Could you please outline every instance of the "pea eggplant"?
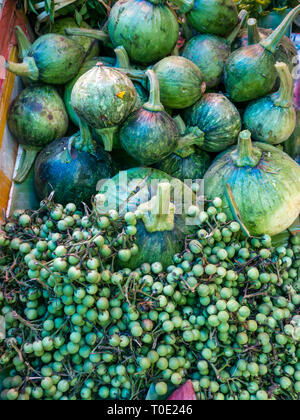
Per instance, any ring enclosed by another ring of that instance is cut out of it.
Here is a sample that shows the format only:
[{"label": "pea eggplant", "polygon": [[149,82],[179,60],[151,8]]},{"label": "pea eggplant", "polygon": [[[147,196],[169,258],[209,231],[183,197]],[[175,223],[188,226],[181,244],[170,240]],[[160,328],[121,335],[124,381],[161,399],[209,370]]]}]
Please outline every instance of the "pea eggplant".
[{"label": "pea eggplant", "polygon": [[[76,77],[65,86],[64,99],[67,110],[70,117],[73,122],[76,126],[79,126],[79,119],[73,109],[71,105],[71,97],[73,88],[78,79],[84,74],[95,66],[96,66],[99,61],[110,67],[126,69],[130,69],[130,64],[128,56],[125,49],[123,47],[119,47],[115,49],[116,58],[106,57],[95,57],[92,59],[85,61]],[[135,87],[137,92],[137,100],[135,105],[135,109],[140,108],[147,100],[147,93],[140,83],[134,82]]]},{"label": "pea eggplant", "polygon": [[95,129],[98,135],[102,138],[104,145],[106,151],[111,151],[113,147],[114,138],[119,129],[119,125],[125,120],[133,109],[136,103],[137,97],[136,89],[131,81],[126,75],[115,69],[107,67],[99,62],[98,64],[79,78],[73,88],[71,96],[71,105],[77,115],[81,119],[87,124]]},{"label": "pea eggplant", "polygon": [[120,133],[120,142],[125,151],[142,165],[151,165],[160,161],[178,149],[195,144],[201,145],[203,141],[203,133],[192,126],[186,136],[180,139],[180,134],[177,126],[175,122],[165,110],[160,101],[160,92],[158,78],[152,69],[146,72],[150,82],[150,96],[149,100],[142,108],[131,114],[121,128]]},{"label": "pea eggplant", "polygon": [[184,210],[188,199],[193,205],[195,198],[194,193],[179,180],[173,178],[159,170],[147,168],[134,168],[117,175],[102,186],[99,193],[107,195],[107,202],[98,204],[97,210],[100,214],[112,210],[117,210],[122,216],[129,212],[136,212],[138,219],[137,224],[136,243],[140,251],[126,263],[126,267],[135,269],[145,262],[152,263],[160,261],[164,268],[171,264],[173,255],[180,251],[182,242],[185,236],[195,231],[195,226],[186,222],[188,217]]},{"label": "pea eggplant", "polygon": [[23,152],[19,166],[14,179],[17,183],[23,182],[33,164],[37,154],[41,149],[56,139],[65,135],[68,128],[68,116],[63,101],[54,87],[48,86],[35,86],[23,90],[19,96],[12,102],[9,109],[7,122],[10,131],[13,136],[23,148]]},{"label": "pea eggplant", "polygon": [[186,14],[189,24],[198,32],[221,36],[227,36],[234,28],[238,23],[238,11],[234,0],[172,0],[173,3],[178,6],[181,12]]},{"label": "pea eggplant", "polygon": [[257,141],[260,141],[272,144],[277,144],[285,142],[294,132],[296,125],[296,113],[293,102],[293,80],[290,72],[286,64],[282,63],[276,63],[275,67],[280,78],[281,84],[279,91],[269,96],[250,103],[246,109],[244,116],[244,125],[252,134],[252,138]]},{"label": "pea eggplant", "polygon": [[204,151],[216,153],[224,150],[236,143],[242,127],[242,121],[238,110],[223,94],[209,93],[203,96],[194,106],[186,110],[184,114],[184,120],[188,128],[189,127],[197,127],[203,132],[204,138],[204,143],[199,147]]},{"label": "pea eggplant", "polygon": [[[85,52],[82,46],[77,42],[65,36],[57,34],[48,34],[40,37],[29,48],[28,41],[25,49],[22,53],[23,63],[6,62],[7,69],[18,76],[26,78],[32,82],[41,82],[47,84],[63,85],[76,76],[85,58]],[[22,33],[22,29],[18,27],[17,32]],[[27,37],[23,32],[23,39]]]},{"label": "pea eggplant", "polygon": [[203,34],[198,35],[189,40],[184,49],[182,55],[186,58],[190,60],[198,66],[202,73],[205,81],[208,88],[213,88],[217,86],[221,83],[225,64],[231,53],[232,45],[238,35],[248,16],[248,12],[244,10],[240,12],[238,24],[227,38],[223,38],[215,35]]},{"label": "pea eggplant", "polygon": [[204,177],[205,193],[208,200],[218,196],[223,199],[227,215],[236,218],[245,225],[251,235],[255,236],[265,234],[274,236],[282,232],[291,226],[298,216],[300,211],[300,166],[286,154],[274,146],[260,142],[252,144],[250,132],[246,130],[240,133],[238,146],[234,147],[218,157]]},{"label": "pea eggplant", "polygon": [[275,65],[275,60],[274,55],[279,43],[293,20],[300,13],[300,4],[290,12],[274,32],[265,39],[258,43],[241,48],[232,53],[225,66],[224,75],[224,79],[226,90],[230,98],[235,102],[244,102],[254,100],[269,94],[272,90],[275,84],[277,76]]},{"label": "pea eggplant", "polygon": [[[167,4],[165,0],[120,0],[112,7],[108,21],[108,30],[110,38],[114,47],[124,46],[131,60],[145,66],[156,62],[170,54],[173,50],[177,43],[179,35],[179,27],[176,15]],[[102,31],[82,31],[80,32],[84,36],[89,36],[98,39],[102,39],[103,35]],[[66,33],[73,34],[69,29]]]},{"label": "pea eggplant", "polygon": [[114,174],[113,163],[108,153],[103,150],[102,146],[93,142],[86,143],[80,132],[72,136],[56,140],[51,143],[38,155],[35,165],[35,188],[38,196],[41,200],[49,196],[52,191],[55,191],[55,200],[64,205],[71,202],[75,204],[80,208],[83,203],[89,204],[92,196],[96,194],[96,187],[100,180],[111,178]]}]

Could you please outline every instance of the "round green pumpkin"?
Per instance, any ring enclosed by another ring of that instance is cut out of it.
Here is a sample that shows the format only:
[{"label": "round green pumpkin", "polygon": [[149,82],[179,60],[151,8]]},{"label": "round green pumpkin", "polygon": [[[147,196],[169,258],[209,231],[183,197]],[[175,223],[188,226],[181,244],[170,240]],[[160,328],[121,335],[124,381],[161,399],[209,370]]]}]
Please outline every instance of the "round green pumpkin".
[{"label": "round green pumpkin", "polygon": [[204,143],[200,148],[211,153],[220,152],[226,149],[236,143],[242,126],[240,114],[237,109],[224,95],[215,93],[207,93],[194,106],[185,111],[184,118],[185,122],[188,127],[195,126],[204,132]]},{"label": "round green pumpkin", "polygon": [[201,70],[191,61],[186,58],[177,56],[171,56],[165,58],[156,64],[153,68],[159,80],[160,88],[161,101],[164,106],[171,109],[182,109],[187,108],[193,105],[201,98],[206,89],[206,85]]},{"label": "round green pumpkin", "polygon": [[286,154],[277,148],[268,144],[259,142],[251,144],[251,132],[245,131],[240,134],[239,145],[232,148],[218,158],[207,172],[204,178],[205,193],[208,200],[219,196],[224,200],[225,210],[229,218],[236,217],[236,210],[228,191],[229,186],[242,221],[251,234],[255,236],[264,234],[277,235],[291,226],[298,216],[300,211],[300,166]]},{"label": "round green pumpkin", "polygon": [[179,35],[179,27],[176,16],[166,3],[166,0],[120,0],[112,8],[108,21],[108,31],[114,47],[123,46],[126,50],[131,60],[144,65],[154,63],[170,54],[176,45]]},{"label": "round green pumpkin", "polygon": [[[121,215],[125,215],[126,212],[134,212],[139,209],[145,216],[145,219],[138,219],[137,228],[136,242],[139,248],[139,254],[132,257],[130,261],[126,263],[126,267],[134,269],[146,262],[150,263],[159,262],[166,268],[171,264],[173,255],[183,250],[185,236],[194,232],[196,227],[187,224],[187,217],[185,213],[180,211],[182,207],[182,194],[179,199],[178,192],[185,194],[186,199],[188,196],[192,202],[195,198],[193,192],[179,180],[173,178],[163,172],[154,169],[144,168],[133,168],[118,175],[110,180],[101,187],[100,193],[107,195],[107,200],[104,206],[102,205],[96,209],[100,212],[106,212],[111,209],[118,210]],[[162,183],[171,185],[170,203],[168,199],[164,202],[170,205],[170,215],[154,214],[150,213],[149,216],[151,220],[147,220],[148,213],[146,210],[149,202],[158,196],[159,185]],[[176,209],[175,214],[172,221],[172,213],[174,208]]]}]

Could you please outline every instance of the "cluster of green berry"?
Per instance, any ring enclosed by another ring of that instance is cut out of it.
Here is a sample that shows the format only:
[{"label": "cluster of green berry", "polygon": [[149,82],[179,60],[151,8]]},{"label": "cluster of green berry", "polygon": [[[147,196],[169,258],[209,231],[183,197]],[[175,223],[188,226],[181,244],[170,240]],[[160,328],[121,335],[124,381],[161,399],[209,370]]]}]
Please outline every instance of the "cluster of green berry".
[{"label": "cluster of green berry", "polygon": [[118,260],[124,265],[138,250],[134,241],[137,214],[129,213],[123,219],[115,212],[101,215],[87,209],[84,216],[71,203],[66,208],[46,201],[38,212],[15,214],[15,218],[6,223],[0,236],[0,314],[6,318],[7,335],[0,338],[0,364],[3,368],[1,384],[3,400],[28,399],[68,400],[83,399],[145,399],[150,388],[162,400],[188,379],[192,379],[198,399],[235,400],[299,399],[300,389],[300,323],[298,314],[300,302],[300,237],[292,236],[286,244],[273,249],[271,237],[245,238],[239,223],[229,220],[223,210],[222,200],[214,199],[202,213],[197,206],[190,207],[188,214],[199,219],[199,228],[194,237],[187,237],[183,252],[173,256],[174,263],[165,271],[160,263],[144,264],[134,271],[118,267]]}]

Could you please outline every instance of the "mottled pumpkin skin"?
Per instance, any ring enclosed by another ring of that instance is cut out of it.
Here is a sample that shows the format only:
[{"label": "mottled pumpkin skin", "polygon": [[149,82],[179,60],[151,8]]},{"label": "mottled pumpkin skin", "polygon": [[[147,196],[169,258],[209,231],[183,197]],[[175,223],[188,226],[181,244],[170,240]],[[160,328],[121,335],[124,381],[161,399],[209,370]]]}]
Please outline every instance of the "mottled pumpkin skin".
[{"label": "mottled pumpkin skin", "polygon": [[34,58],[36,65],[39,70],[39,81],[45,83],[59,85],[67,83],[76,76],[84,60],[85,52],[82,46],[77,42],[65,36],[54,34],[47,34],[39,38],[34,42],[28,55],[30,57]]},{"label": "mottled pumpkin skin", "polygon": [[206,89],[206,85],[201,70],[191,61],[183,57],[172,56],[165,58],[155,65],[153,69],[157,76],[159,81],[161,102],[165,107],[173,109],[184,109],[193,105],[201,98]]},{"label": "mottled pumpkin skin", "polygon": [[114,47],[123,46],[126,50],[131,60],[141,64],[147,65],[156,62],[170,54],[176,45],[179,34],[179,27],[176,16],[167,5],[164,0],[155,2],[158,4],[145,0],[120,0],[114,6],[111,11],[108,22],[108,31]]},{"label": "mottled pumpkin skin", "polygon": [[[157,193],[157,187],[160,182],[171,182],[174,187],[171,191],[171,200],[175,205],[177,209],[181,208],[182,201],[176,202],[176,193],[174,196],[174,191],[182,191],[193,196],[191,190],[180,181],[173,178],[161,171],[155,169],[145,168],[134,168],[125,172],[129,184],[124,185],[120,180],[120,175],[117,175],[101,187],[100,193],[107,195],[108,200],[104,206],[104,210],[117,209],[122,216],[128,211],[134,212],[141,204],[150,201]],[[194,232],[197,227],[186,225],[186,213],[183,210],[183,214],[175,214],[174,230],[170,231],[150,233],[146,230],[143,221],[138,221],[137,228],[136,242],[139,248],[139,252],[137,256],[132,257],[130,261],[125,264],[129,268],[135,269],[145,262],[152,263],[159,261],[163,264],[164,268],[168,267],[172,262],[173,255],[182,251],[185,236]]]},{"label": "mottled pumpkin skin", "polygon": [[14,100],[10,106],[7,119],[9,130],[17,141],[24,146],[43,147],[56,139],[65,135],[68,128],[68,116],[63,101],[54,87],[48,86],[35,86],[23,90],[19,96]]},{"label": "mottled pumpkin skin", "polygon": [[207,153],[198,149],[194,153],[189,156],[184,158],[174,153],[156,165],[157,168],[173,177],[182,180],[180,181],[191,180],[199,180],[203,178],[211,163],[211,159],[208,153]]},{"label": "mottled pumpkin skin", "polygon": [[266,233],[272,236],[278,234],[291,226],[296,219],[300,211],[300,166],[286,154],[273,146],[258,142],[252,145],[264,152],[256,167],[237,167],[234,163],[231,155],[235,148],[220,156],[213,164],[204,177],[206,198],[220,197],[224,200],[225,211],[229,217],[233,218],[225,193],[225,187],[228,183],[231,188],[243,221],[252,235],[260,235]]},{"label": "mottled pumpkin skin", "polygon": [[[114,175],[113,165],[109,154],[105,152],[101,146],[98,144],[95,155],[79,150],[75,147],[76,143],[71,148],[70,153],[68,149],[70,138],[64,138],[56,140],[47,146],[38,156],[35,165],[35,187],[39,198],[43,199],[55,189],[55,200],[63,205],[72,202],[79,206],[84,202],[90,204],[91,197],[96,194],[96,187],[98,182],[103,179],[108,179]],[[79,139],[80,134],[76,135]]]},{"label": "mottled pumpkin skin", "polygon": [[96,129],[107,128],[117,126],[125,120],[134,107],[137,98],[137,94],[133,84],[127,76],[113,68],[109,68],[104,66],[96,66],[80,77],[74,86],[71,96],[71,105],[77,115],[85,121],[92,127]]},{"label": "mottled pumpkin skin", "polygon": [[296,111],[292,106],[284,108],[284,107],[275,106],[273,101],[270,96],[269,96],[252,103],[247,107],[244,116],[244,123],[246,128],[251,132],[253,140],[265,142],[272,144],[279,144],[285,142],[293,134],[296,124]]},{"label": "mottled pumpkin skin", "polygon": [[195,0],[193,9],[187,13],[187,18],[191,26],[199,32],[222,36],[228,35],[238,23],[238,12],[234,0]]},{"label": "mottled pumpkin skin", "polygon": [[211,35],[197,35],[190,40],[186,45],[183,51],[183,57],[187,58],[197,65],[201,71],[204,77],[204,79],[208,88],[212,88],[217,86],[221,83],[225,64],[231,52],[231,48],[226,43],[224,38]]},{"label": "mottled pumpkin skin", "polygon": [[231,54],[225,66],[224,73],[224,81],[227,93],[232,101],[237,102],[245,102],[257,99],[270,93],[274,86],[277,78],[277,74],[275,68],[275,60],[273,55],[258,44],[256,44],[237,50]]},{"label": "mottled pumpkin skin", "polygon": [[[72,39],[80,44],[83,48],[85,52],[85,58],[86,60],[90,59],[99,55],[100,50],[98,41],[92,39],[87,37],[81,36],[67,36],[68,38]],[[65,17],[67,18],[56,19],[54,23],[51,27],[51,32],[54,33],[66,36],[65,31],[67,28],[78,28],[91,29],[90,24],[89,26],[86,22],[82,22],[80,27],[74,19],[70,17]]]},{"label": "mottled pumpkin skin", "polygon": [[127,153],[143,165],[151,165],[160,161],[169,155],[175,150],[179,140],[179,133],[176,125],[174,121],[165,111],[157,112],[149,111],[141,107],[139,110],[131,114],[120,130],[120,138],[121,144]]},{"label": "mottled pumpkin skin", "polygon": [[187,110],[184,115],[184,119],[188,127],[196,126],[202,130],[205,134],[205,140],[201,149],[210,152],[219,152],[224,150],[236,143],[242,126],[240,114],[234,105],[222,94],[210,93],[204,95],[195,105]]}]

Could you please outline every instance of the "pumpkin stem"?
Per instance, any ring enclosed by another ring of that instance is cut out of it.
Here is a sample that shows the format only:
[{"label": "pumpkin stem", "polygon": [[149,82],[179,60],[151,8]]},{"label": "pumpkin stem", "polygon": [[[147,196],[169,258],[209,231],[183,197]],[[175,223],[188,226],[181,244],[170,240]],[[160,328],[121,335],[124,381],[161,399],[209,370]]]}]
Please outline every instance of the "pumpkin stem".
[{"label": "pumpkin stem", "polygon": [[176,5],[180,10],[182,13],[186,13],[192,10],[194,6],[195,2],[195,0],[172,0],[172,3]]},{"label": "pumpkin stem", "polygon": [[27,55],[28,57],[28,54],[31,48],[32,44],[31,44],[23,30],[18,26],[15,29],[15,33],[18,45],[18,50],[19,60],[22,60],[22,62]]},{"label": "pumpkin stem", "polygon": [[246,166],[254,167],[258,165],[262,156],[262,152],[260,149],[253,147],[251,137],[251,132],[247,130],[241,132],[239,136],[238,147],[231,155],[232,160],[237,167],[248,167]]},{"label": "pumpkin stem", "polygon": [[196,151],[195,146],[187,146],[182,149],[175,151],[175,154],[184,159],[194,154],[195,154]]},{"label": "pumpkin stem", "polygon": [[72,36],[82,36],[90,38],[99,40],[104,42],[109,40],[109,35],[102,31],[92,29],[72,28],[66,28],[65,31],[66,34]]},{"label": "pumpkin stem", "polygon": [[247,23],[248,33],[248,45],[252,45],[256,44],[260,42],[260,36],[258,28],[257,20],[254,18],[250,18]]},{"label": "pumpkin stem", "polygon": [[100,129],[95,129],[96,133],[100,136],[103,142],[105,151],[111,152],[113,150],[114,140],[119,129],[116,125],[116,127],[112,127]]},{"label": "pumpkin stem", "polygon": [[186,135],[180,138],[178,144],[176,151],[179,151],[187,147],[195,145],[195,146],[200,147],[203,145],[205,138],[205,133],[197,127],[188,127],[186,131]]},{"label": "pumpkin stem", "polygon": [[27,147],[22,146],[22,153],[18,167],[15,175],[13,179],[15,183],[23,183],[28,175],[33,165],[37,155],[40,150],[40,148]]},{"label": "pumpkin stem", "polygon": [[231,46],[237,37],[240,31],[245,24],[249,14],[248,11],[244,10],[241,10],[240,14],[239,12],[239,22],[233,30],[231,34],[226,39],[228,44]]},{"label": "pumpkin stem", "polygon": [[185,136],[184,135],[186,131],[186,125],[184,121],[180,115],[176,115],[178,116],[174,117],[174,120],[181,136]]},{"label": "pumpkin stem", "polygon": [[292,23],[295,18],[300,12],[300,5],[299,5],[293,9],[285,18],[279,26],[272,33],[268,38],[260,42],[260,46],[261,45],[267,50],[272,53],[275,53],[277,47],[283,37]]},{"label": "pumpkin stem", "polygon": [[33,81],[38,81],[39,77],[39,71],[36,65],[35,60],[31,57],[25,57],[23,62],[21,63],[16,63],[9,61],[6,64],[6,66],[7,70],[16,75],[21,77],[25,77],[28,78]]},{"label": "pumpkin stem", "polygon": [[122,46],[118,46],[114,51],[116,55],[116,62],[115,66],[116,68],[129,69],[130,67],[130,63],[128,55],[124,47]]},{"label": "pumpkin stem", "polygon": [[143,108],[150,111],[155,112],[159,112],[164,111],[164,108],[160,100],[160,88],[158,79],[156,75],[153,70],[148,70],[147,69],[146,74],[149,80],[150,86],[150,93],[149,100],[148,102],[144,104]]},{"label": "pumpkin stem", "polygon": [[289,108],[293,102],[293,81],[292,76],[288,67],[285,63],[277,62],[275,66],[280,79],[280,87],[278,92],[272,95],[272,99],[275,105],[281,107],[285,108]]},{"label": "pumpkin stem", "polygon": [[175,215],[175,205],[171,201],[171,186],[168,182],[158,184],[157,195],[152,198],[149,202],[142,204],[138,207],[137,212],[142,214],[142,220],[145,226],[146,230],[150,233],[158,232],[171,231],[174,229]]},{"label": "pumpkin stem", "polygon": [[78,150],[89,153],[93,155],[96,155],[96,151],[95,144],[92,138],[91,134],[90,129],[87,123],[80,119],[79,120],[80,136],[75,135],[75,140],[77,141],[74,141],[73,146]]}]

